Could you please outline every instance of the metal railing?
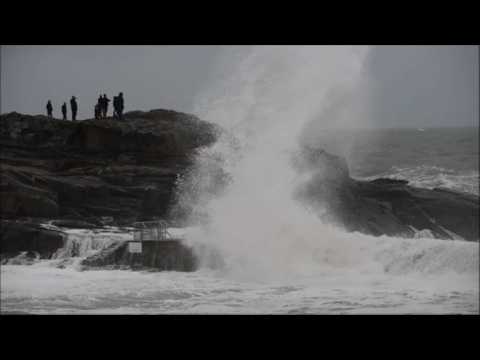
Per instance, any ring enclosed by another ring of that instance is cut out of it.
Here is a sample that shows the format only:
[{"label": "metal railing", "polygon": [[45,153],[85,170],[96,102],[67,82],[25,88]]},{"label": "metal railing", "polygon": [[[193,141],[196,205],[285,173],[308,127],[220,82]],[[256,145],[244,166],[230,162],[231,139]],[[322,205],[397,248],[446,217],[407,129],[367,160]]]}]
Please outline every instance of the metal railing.
[{"label": "metal railing", "polygon": [[170,234],[168,233],[167,226],[168,225],[165,221],[157,220],[158,221],[153,221],[137,222],[133,224],[134,230],[134,241],[164,241],[170,239]]}]

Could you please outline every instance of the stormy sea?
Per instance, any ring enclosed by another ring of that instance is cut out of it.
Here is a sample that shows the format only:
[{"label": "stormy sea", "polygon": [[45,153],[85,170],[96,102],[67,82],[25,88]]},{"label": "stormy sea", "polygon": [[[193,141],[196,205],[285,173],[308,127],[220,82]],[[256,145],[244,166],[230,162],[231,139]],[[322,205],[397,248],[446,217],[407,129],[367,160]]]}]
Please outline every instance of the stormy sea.
[{"label": "stormy sea", "polygon": [[[65,247],[49,259],[13,258],[1,266],[1,313],[82,314],[479,314],[479,243],[455,235],[453,240],[438,239],[428,230],[417,229],[414,237],[368,235],[357,231],[349,231],[319,218],[322,209],[308,207],[293,195],[310,174],[299,169],[295,156],[299,142],[315,144],[346,159],[351,177],[360,180],[383,178],[407,180],[412,187],[429,189],[441,188],[479,195],[478,128],[396,128],[357,129],[328,121],[328,108],[336,106],[330,95],[333,88],[343,88],[347,101],[361,82],[361,65],[365,54],[358,50],[296,50],[256,49],[226,68],[227,79],[205,91],[199,99],[193,113],[228,130],[213,145],[196,153],[196,165],[179,186],[178,207],[188,207],[188,220],[168,230],[194,247],[201,244],[215,249],[215,256],[199,253],[201,267],[194,272],[107,269],[83,270],[79,265],[81,261],[116,241],[132,236],[127,230],[114,227],[97,232],[87,229],[70,229]],[[223,187],[215,188],[213,175],[220,172],[228,179]],[[342,116],[369,116],[355,109]],[[323,123],[326,127],[318,129],[313,124]]]}]

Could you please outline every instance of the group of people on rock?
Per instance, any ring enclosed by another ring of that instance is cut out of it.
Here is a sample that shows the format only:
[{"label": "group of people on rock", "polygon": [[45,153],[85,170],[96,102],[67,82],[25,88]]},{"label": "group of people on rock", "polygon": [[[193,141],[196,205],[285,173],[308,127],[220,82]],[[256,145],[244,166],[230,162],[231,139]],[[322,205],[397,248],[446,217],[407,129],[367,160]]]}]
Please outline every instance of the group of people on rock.
[{"label": "group of people on rock", "polygon": [[[73,95],[70,101],[70,104],[72,116],[72,121],[75,121],[78,109],[78,105],[76,101],[76,97],[74,96]],[[53,107],[51,101],[52,100],[48,100],[46,108],[48,117],[53,117]],[[63,120],[67,120],[67,106],[65,101],[61,107],[62,114],[63,116]]]},{"label": "group of people on rock", "polygon": [[[105,94],[100,96],[94,110],[95,119],[106,119],[108,111],[108,104],[110,101]],[[124,101],[122,92],[120,92],[118,96],[114,96],[113,101],[113,117],[119,120],[123,120]],[[72,121],[76,121],[76,118],[78,110],[78,106],[75,95],[71,97],[70,104],[72,116]],[[48,100],[46,107],[48,117],[53,117],[53,107],[51,101],[52,100]],[[61,108],[63,120],[67,120],[67,104],[64,102]]]},{"label": "group of people on rock", "polygon": [[[106,94],[99,96],[98,101],[94,108],[95,119],[106,119],[108,111],[108,105],[111,100],[107,98]],[[113,101],[113,118],[116,118],[122,121],[123,117],[124,101],[122,92],[120,92],[118,96],[114,96]]]}]

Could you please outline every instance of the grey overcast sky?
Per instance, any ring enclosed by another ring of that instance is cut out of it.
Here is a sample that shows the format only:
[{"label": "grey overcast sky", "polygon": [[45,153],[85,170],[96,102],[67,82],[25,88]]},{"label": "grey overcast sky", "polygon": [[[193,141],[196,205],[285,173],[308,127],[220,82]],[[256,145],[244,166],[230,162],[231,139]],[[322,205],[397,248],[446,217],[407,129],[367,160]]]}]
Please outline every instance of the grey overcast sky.
[{"label": "grey overcast sky", "polygon": [[[54,106],[54,116],[60,117],[59,109],[63,101],[67,102],[73,94],[79,99],[79,118],[92,117],[93,106],[99,94],[107,93],[110,98],[121,91],[125,94],[126,111],[164,108],[187,112],[192,112],[194,98],[209,82],[214,73],[215,62],[220,52],[232,50],[239,47],[217,46],[1,46],[1,114],[13,111],[34,114],[44,113],[46,101],[51,98]],[[391,127],[478,126],[478,46],[377,46],[372,48],[367,58],[366,72],[371,100],[370,115],[375,126]]]}]

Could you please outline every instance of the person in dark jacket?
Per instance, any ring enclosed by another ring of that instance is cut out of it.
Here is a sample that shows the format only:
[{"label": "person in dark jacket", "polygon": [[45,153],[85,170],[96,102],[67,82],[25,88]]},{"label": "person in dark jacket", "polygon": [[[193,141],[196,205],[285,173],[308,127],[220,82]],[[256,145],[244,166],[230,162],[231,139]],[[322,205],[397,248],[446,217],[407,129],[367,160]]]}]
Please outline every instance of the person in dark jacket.
[{"label": "person in dark jacket", "polygon": [[48,100],[46,107],[47,111],[47,115],[48,117],[52,117],[52,115],[53,107],[50,100]]},{"label": "person in dark jacket", "polygon": [[63,117],[63,120],[67,120],[67,106],[65,102],[64,102],[61,108],[62,113]]},{"label": "person in dark jacket", "polygon": [[118,98],[119,97],[115,96],[113,98],[113,118],[116,119],[118,118]]},{"label": "person in dark jacket", "polygon": [[104,106],[103,99],[102,95],[100,93],[97,104],[98,110],[98,117],[100,120],[101,116],[103,107]]},{"label": "person in dark jacket", "polygon": [[123,120],[124,101],[123,95],[123,94],[124,93],[120,92],[117,98],[117,103],[118,101],[117,108],[117,112],[119,119],[119,120]]},{"label": "person in dark jacket", "polygon": [[104,119],[106,119],[108,111],[108,103],[111,101],[107,97],[105,93],[103,96],[103,105],[101,109],[102,111],[102,115]]},{"label": "person in dark jacket", "polygon": [[70,101],[71,108],[72,114],[72,121],[76,121],[76,117],[78,109],[78,105],[75,96],[72,96],[71,100]]}]

